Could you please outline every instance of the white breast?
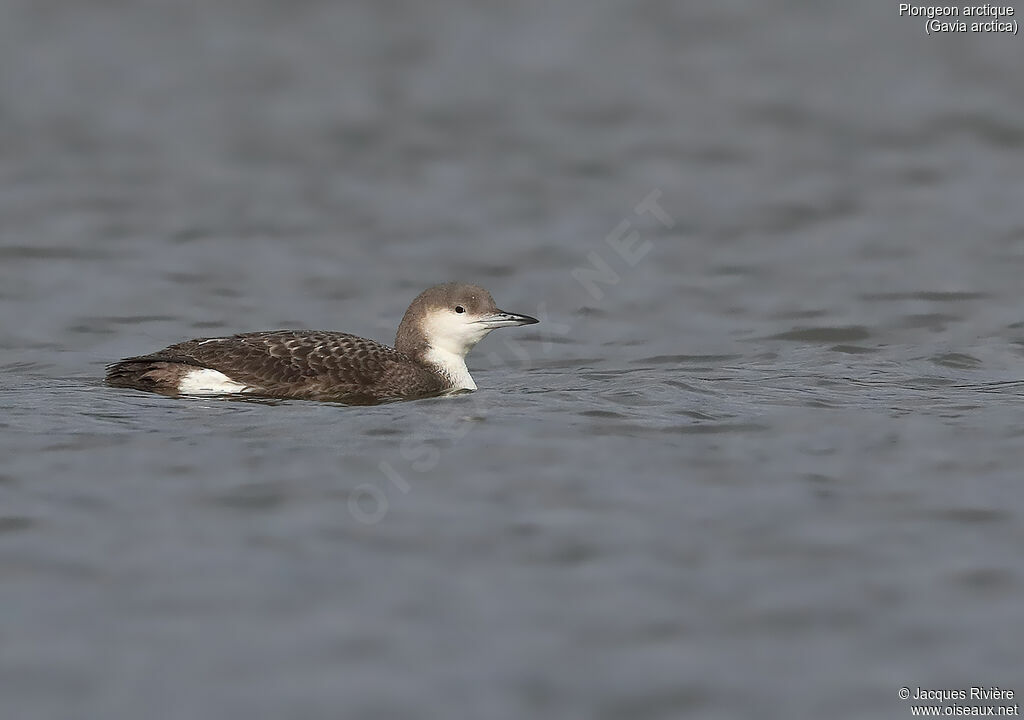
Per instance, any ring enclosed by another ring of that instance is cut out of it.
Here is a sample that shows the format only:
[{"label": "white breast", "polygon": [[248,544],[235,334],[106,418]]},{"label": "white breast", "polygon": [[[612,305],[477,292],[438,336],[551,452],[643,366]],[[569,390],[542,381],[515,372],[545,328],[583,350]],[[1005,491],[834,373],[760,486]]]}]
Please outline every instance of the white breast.
[{"label": "white breast", "polygon": [[246,391],[247,386],[232,379],[218,371],[205,368],[198,368],[190,371],[180,379],[178,386],[178,393],[195,395],[241,393]]}]

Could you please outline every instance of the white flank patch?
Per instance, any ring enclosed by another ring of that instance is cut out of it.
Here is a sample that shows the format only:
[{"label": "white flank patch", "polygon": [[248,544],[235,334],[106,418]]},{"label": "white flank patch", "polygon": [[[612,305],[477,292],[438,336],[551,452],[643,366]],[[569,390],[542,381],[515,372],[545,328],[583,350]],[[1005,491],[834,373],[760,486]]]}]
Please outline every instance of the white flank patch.
[{"label": "white flank patch", "polygon": [[203,368],[189,371],[179,382],[178,391],[183,394],[224,394],[245,392],[248,386],[237,382],[220,372],[212,369]]}]

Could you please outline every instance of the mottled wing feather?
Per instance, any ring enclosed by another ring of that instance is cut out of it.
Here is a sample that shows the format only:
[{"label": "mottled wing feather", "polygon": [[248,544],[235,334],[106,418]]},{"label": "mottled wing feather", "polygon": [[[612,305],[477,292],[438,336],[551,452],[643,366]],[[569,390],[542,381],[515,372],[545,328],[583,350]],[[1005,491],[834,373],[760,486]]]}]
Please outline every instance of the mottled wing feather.
[{"label": "mottled wing feather", "polygon": [[371,402],[435,394],[445,389],[444,381],[412,362],[410,358],[390,347],[346,333],[313,331],[271,331],[236,335],[228,338],[202,338],[173,345],[146,358],[214,369],[249,387],[253,392],[283,397]]},{"label": "mottled wing feather", "polygon": [[371,382],[382,370],[382,361],[398,353],[385,346],[342,333],[276,331],[272,332],[242,334],[227,338],[200,339],[174,345],[166,349],[167,354],[184,356],[202,366],[218,370],[241,382],[253,385],[288,383],[300,383],[329,374],[342,383],[353,382],[358,375]]}]

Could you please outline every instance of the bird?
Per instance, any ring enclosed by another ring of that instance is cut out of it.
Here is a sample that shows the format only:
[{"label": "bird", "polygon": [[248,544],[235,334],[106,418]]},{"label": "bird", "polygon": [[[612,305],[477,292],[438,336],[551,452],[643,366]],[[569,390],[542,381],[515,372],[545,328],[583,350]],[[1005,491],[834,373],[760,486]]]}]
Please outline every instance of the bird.
[{"label": "bird", "polygon": [[411,302],[398,328],[394,347],[347,333],[330,331],[278,330],[243,333],[229,336],[198,338],[175,344],[150,354],[126,358],[107,366],[105,381],[109,386],[147,391],[172,396],[217,395],[329,401],[355,405],[369,405],[472,391],[478,389],[465,363],[466,354],[493,329],[539,323],[535,317],[499,310],[489,292],[479,285],[451,282],[428,287]]}]

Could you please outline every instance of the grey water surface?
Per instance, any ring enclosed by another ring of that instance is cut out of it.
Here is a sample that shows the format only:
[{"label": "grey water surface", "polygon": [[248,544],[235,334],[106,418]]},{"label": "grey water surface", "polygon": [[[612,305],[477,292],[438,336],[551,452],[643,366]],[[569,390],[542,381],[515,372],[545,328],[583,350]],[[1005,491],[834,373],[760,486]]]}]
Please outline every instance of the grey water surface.
[{"label": "grey water surface", "polygon": [[[1024,40],[1004,33],[927,37],[922,20],[899,17],[894,3],[713,2],[422,3],[402,2],[153,2],[0,0],[0,717],[20,720],[169,718],[907,718],[898,689],[998,686],[1024,692],[1024,483]],[[103,387],[104,363],[191,337],[285,327],[345,330],[389,342],[408,302],[426,285],[451,279],[482,283],[505,309],[541,317],[541,325],[496,331],[468,359],[480,391],[470,395],[374,407],[162,397]]]}]

